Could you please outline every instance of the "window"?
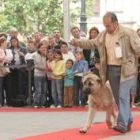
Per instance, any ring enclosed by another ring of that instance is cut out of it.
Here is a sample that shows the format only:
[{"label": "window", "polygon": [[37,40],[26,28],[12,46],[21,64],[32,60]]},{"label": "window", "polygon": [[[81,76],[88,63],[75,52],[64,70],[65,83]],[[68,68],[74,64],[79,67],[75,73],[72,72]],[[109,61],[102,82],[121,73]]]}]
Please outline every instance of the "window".
[{"label": "window", "polygon": [[123,12],[123,0],[106,0],[106,12],[110,12],[121,13]]},{"label": "window", "polygon": [[100,15],[100,0],[98,0],[98,1],[94,3],[92,7],[92,11],[94,16],[97,17]]}]

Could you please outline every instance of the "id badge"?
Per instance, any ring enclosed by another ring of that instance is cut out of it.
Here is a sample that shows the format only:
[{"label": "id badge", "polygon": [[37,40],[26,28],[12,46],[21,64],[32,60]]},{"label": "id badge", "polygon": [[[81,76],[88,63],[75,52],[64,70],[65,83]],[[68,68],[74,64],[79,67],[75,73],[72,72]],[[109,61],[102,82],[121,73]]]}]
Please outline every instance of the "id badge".
[{"label": "id badge", "polygon": [[122,48],[120,46],[116,46],[115,49],[115,54],[116,58],[121,58],[122,56]]}]

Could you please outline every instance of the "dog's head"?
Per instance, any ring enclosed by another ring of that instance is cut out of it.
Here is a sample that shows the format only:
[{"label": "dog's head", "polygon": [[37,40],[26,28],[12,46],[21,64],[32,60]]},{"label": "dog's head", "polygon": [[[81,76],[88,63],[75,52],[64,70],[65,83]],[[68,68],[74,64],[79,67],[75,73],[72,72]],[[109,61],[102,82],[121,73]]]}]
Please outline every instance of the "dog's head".
[{"label": "dog's head", "polygon": [[90,73],[89,73],[83,77],[83,94],[94,94],[98,93],[99,89],[100,91],[101,85],[101,80],[97,75]]}]

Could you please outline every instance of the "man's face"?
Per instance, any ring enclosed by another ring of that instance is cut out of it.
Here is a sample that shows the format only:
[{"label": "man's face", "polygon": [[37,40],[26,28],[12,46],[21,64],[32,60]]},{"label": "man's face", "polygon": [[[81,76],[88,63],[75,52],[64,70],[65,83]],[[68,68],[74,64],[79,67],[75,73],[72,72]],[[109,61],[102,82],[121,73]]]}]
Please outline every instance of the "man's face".
[{"label": "man's face", "polygon": [[112,22],[110,17],[106,17],[103,19],[103,23],[106,29],[107,33],[112,34],[114,32],[118,25],[117,21],[113,22]]},{"label": "man's face", "polygon": [[76,38],[80,38],[80,33],[79,29],[76,28],[71,31],[73,37]]},{"label": "man's face", "polygon": [[13,37],[13,36],[17,37],[18,35],[18,31],[14,30],[13,29],[10,33],[10,36]]},{"label": "man's face", "polygon": [[35,50],[35,46],[34,43],[29,43],[28,47],[29,45],[29,50]]},{"label": "man's face", "polygon": [[41,35],[39,33],[35,33],[34,35],[34,39],[37,43],[38,42],[41,40]]},{"label": "man's face", "polygon": [[54,30],[54,35],[56,39],[60,39],[61,35],[61,34],[60,30]]}]

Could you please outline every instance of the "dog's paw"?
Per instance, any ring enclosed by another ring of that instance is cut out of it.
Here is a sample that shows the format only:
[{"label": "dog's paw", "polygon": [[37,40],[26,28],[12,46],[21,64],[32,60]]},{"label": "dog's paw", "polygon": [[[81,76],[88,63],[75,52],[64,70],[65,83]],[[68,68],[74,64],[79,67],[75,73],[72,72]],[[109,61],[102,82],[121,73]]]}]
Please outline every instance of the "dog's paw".
[{"label": "dog's paw", "polygon": [[87,131],[87,130],[80,129],[79,132],[83,134],[88,132]]},{"label": "dog's paw", "polygon": [[106,123],[109,129],[112,129],[112,122],[110,120],[106,120]]}]

